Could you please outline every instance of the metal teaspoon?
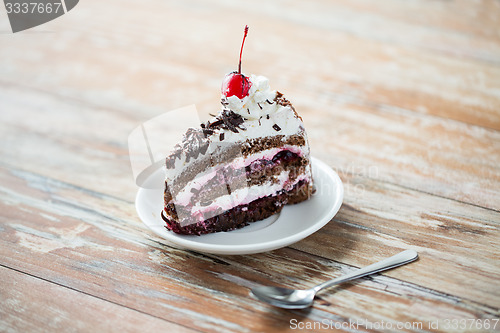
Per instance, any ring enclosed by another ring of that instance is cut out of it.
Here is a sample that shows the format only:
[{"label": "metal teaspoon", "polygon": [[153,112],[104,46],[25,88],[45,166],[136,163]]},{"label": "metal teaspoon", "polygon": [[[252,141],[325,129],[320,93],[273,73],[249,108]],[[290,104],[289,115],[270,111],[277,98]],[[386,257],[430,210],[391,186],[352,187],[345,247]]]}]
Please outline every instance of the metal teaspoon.
[{"label": "metal teaspoon", "polygon": [[418,258],[417,252],[413,250],[407,250],[388,258],[345,275],[323,283],[309,289],[303,290],[297,290],[278,287],[272,287],[264,286],[253,288],[250,292],[260,300],[268,303],[274,306],[287,309],[301,309],[306,308],[312,305],[316,293],[323,289],[348,281],[359,278],[396,267],[412,262]]}]

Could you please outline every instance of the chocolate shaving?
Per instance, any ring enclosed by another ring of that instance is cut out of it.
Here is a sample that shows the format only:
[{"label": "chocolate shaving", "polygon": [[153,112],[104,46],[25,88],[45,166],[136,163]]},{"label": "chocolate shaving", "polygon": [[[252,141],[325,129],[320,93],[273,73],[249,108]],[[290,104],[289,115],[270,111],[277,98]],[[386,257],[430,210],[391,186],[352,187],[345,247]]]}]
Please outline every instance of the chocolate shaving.
[{"label": "chocolate shaving", "polygon": [[211,200],[207,200],[207,201],[200,202],[200,205],[203,206],[207,206],[211,204],[212,202]]},{"label": "chocolate shaving", "polygon": [[208,127],[211,128],[220,128],[220,125],[224,124],[222,123],[224,122],[220,119],[212,123],[209,123]]},{"label": "chocolate shaving", "polygon": [[277,131],[280,131],[282,129],[276,124],[275,124],[272,126],[273,128],[274,129]]},{"label": "chocolate shaving", "polygon": [[204,144],[200,146],[199,151],[203,156],[206,152],[207,152],[209,144],[207,141],[205,144],[204,142]]},{"label": "chocolate shaving", "polygon": [[224,125],[223,128],[227,128],[233,132],[238,133],[239,124],[240,126],[244,121],[241,115],[237,114],[230,110],[224,110],[221,114],[221,119]]},{"label": "chocolate shaving", "polygon": [[[204,155],[207,152],[210,142],[208,137],[214,134],[216,129],[226,129],[236,133],[240,130],[245,130],[244,126],[240,126],[245,122],[242,116],[230,110],[226,109],[217,116],[216,120],[212,122],[208,121],[204,124],[200,124],[200,128],[190,128],[186,131],[181,144],[177,144],[170,156],[165,159],[167,169],[173,169],[175,166],[175,161],[178,157],[180,159],[183,152],[185,153],[186,158],[186,162],[188,162],[192,159],[196,159],[200,154]],[[220,133],[219,137],[221,141],[224,140],[224,133]]]},{"label": "chocolate shaving", "polygon": [[225,109],[227,110],[223,110],[216,120],[212,123],[208,122],[206,125],[207,128],[212,129],[228,129],[232,131],[237,133],[239,131],[236,129],[245,129],[239,126],[245,121],[241,115],[237,114],[230,110]]},{"label": "chocolate shaving", "polygon": [[211,129],[203,128],[203,130],[202,130],[204,135],[206,136],[204,137],[207,137],[213,134],[215,132]]},{"label": "chocolate shaving", "polygon": [[237,129],[229,119],[225,118],[224,121],[224,123],[228,129],[235,133],[238,133],[238,130]]},{"label": "chocolate shaving", "polygon": [[266,116],[267,119],[270,119],[270,115],[268,113]]},{"label": "chocolate shaving", "polygon": [[180,157],[182,153],[182,147],[180,144],[176,144],[174,147],[174,149],[171,155],[166,158],[166,165],[167,169],[171,169],[175,167],[175,159]]},{"label": "chocolate shaving", "polygon": [[[196,159],[200,154],[205,154],[208,148],[208,142],[206,138],[206,133],[204,132],[208,129],[201,129],[189,128],[187,131],[183,140],[183,149],[186,154],[186,162],[189,162],[191,158]],[[212,132],[213,134],[213,130],[209,130]]]},{"label": "chocolate shaving", "polygon": [[291,109],[295,111],[294,107],[293,106],[290,101],[283,97],[283,94],[282,94],[278,92],[277,93],[275,100],[278,104],[285,107],[289,106]]}]

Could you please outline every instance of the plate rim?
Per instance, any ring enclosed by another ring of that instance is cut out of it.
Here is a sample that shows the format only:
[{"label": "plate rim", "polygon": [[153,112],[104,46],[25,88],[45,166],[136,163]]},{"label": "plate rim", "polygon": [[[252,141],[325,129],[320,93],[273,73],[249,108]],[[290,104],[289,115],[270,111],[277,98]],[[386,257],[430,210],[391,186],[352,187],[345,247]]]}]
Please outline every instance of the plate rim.
[{"label": "plate rim", "polygon": [[[338,212],[343,202],[344,190],[343,183],[335,170],[334,170],[324,162],[317,158],[311,156],[311,160],[313,167],[313,173],[315,168],[319,171],[324,173],[337,185],[334,197],[333,203],[329,210],[323,214],[319,221],[298,232],[283,238],[250,244],[238,245],[202,243],[187,239],[179,238],[187,235],[180,235],[176,234],[168,235],[160,232],[154,229],[155,225],[148,224],[146,216],[144,216],[139,207],[139,199],[147,189],[140,188],[137,192],[135,200],[136,211],[141,221],[152,231],[157,235],[166,240],[168,244],[177,248],[196,251],[204,253],[216,254],[233,255],[252,254],[266,252],[281,248],[295,243],[311,235],[329,223]],[[286,205],[283,209],[287,209]],[[204,237],[202,235],[196,237]]]}]

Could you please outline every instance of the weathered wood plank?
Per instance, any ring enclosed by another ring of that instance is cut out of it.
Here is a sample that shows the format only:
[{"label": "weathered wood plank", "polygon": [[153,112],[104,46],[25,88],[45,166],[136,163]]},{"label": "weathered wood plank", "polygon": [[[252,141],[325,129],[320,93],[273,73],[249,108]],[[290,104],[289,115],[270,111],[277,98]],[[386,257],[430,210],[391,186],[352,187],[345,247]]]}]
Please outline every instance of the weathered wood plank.
[{"label": "weathered wood plank", "polygon": [[122,332],[152,331],[187,332],[195,332],[186,328],[132,309],[109,302],[101,298],[93,296],[16,271],[0,266],[0,276],[2,280],[0,287],[0,294],[2,301],[0,308],[0,330],[4,332],[35,332],[60,331],[71,332],[75,331]]},{"label": "weathered wood plank", "polygon": [[[2,294],[18,300],[23,308],[42,314],[52,310],[88,331],[99,323],[77,321],[81,313],[67,301],[75,298],[88,305],[89,316],[101,318],[110,312],[114,323],[132,329],[144,321],[156,329],[170,324],[175,329],[237,332],[291,330],[290,320],[312,323],[328,320],[345,323],[354,320],[425,323],[443,318],[499,318],[500,312],[498,280],[500,169],[500,42],[498,1],[385,1],[310,1],[306,3],[200,1],[166,2],[157,0],[100,2],[88,0],[61,18],[23,34],[1,34],[0,62],[0,167],[0,263],[8,268],[0,268]],[[138,222],[133,203],[136,191],[127,158],[127,134],[140,123],[166,111],[194,103],[203,114],[218,109],[221,75],[235,69],[243,24],[252,27],[245,48],[243,71],[268,76],[272,86],[285,93],[304,117],[314,154],[339,171],[346,187],[345,204],[335,219],[319,232],[288,248],[260,255],[224,257],[171,249]],[[422,258],[412,265],[335,289],[322,295],[312,310],[290,312],[273,309],[248,297],[248,288],[258,284],[308,286],[369,263],[408,247],[418,249]],[[12,323],[50,328],[50,322],[39,316],[19,312],[2,302],[0,310]],[[55,292],[66,295],[47,309],[42,306]],[[36,285],[34,294],[20,294],[20,290]]]},{"label": "weathered wood plank", "polygon": [[[405,111],[382,106],[373,108],[357,105],[347,104],[336,110],[315,110],[314,116],[306,118],[306,124],[314,129],[309,132],[312,152],[337,170],[357,174],[444,197],[496,210],[500,208],[500,153],[500,132],[437,117],[409,114]],[[336,126],[324,120],[330,117]]]}]

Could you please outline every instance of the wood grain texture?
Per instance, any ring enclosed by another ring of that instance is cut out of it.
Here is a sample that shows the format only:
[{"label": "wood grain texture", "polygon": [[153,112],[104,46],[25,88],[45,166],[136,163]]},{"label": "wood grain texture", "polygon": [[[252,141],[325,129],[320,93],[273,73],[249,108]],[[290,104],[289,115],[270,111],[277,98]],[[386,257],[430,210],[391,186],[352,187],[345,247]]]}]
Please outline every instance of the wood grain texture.
[{"label": "wood grain texture", "polygon": [[0,325],[3,331],[28,331],[32,332],[41,331],[82,331],[91,329],[97,331],[115,331],[132,332],[153,330],[183,332],[194,332],[188,329],[120,305],[56,284],[4,267],[0,267],[3,282],[0,286],[0,293],[2,297],[2,321]]},{"label": "wood grain texture", "polygon": [[[293,331],[290,320],[315,326],[309,331],[321,331],[320,322],[345,323],[356,321],[423,324],[400,331],[446,331],[444,319],[500,319],[500,211],[500,3],[496,1],[307,1],[242,2],[214,1],[84,1],[63,17],[23,33],[9,34],[6,20],[0,18],[0,159],[0,331],[135,331],[139,330],[225,332]],[[245,47],[243,71],[268,76],[272,87],[286,94],[305,120],[313,155],[328,163],[340,175],[345,187],[344,204],[335,218],[320,231],[287,248],[249,256],[219,256],[174,249],[147,229],[136,216],[134,201],[136,190],[128,157],[127,136],[144,121],[175,108],[195,104],[202,115],[218,111],[221,77],[236,67],[243,24],[251,26]],[[411,265],[338,287],[321,294],[308,311],[286,311],[270,307],[248,296],[249,288],[263,284],[306,288],[408,248],[418,250],[421,259]],[[427,325],[438,320],[442,325],[434,330]],[[370,331],[360,325],[350,331]]]}]

